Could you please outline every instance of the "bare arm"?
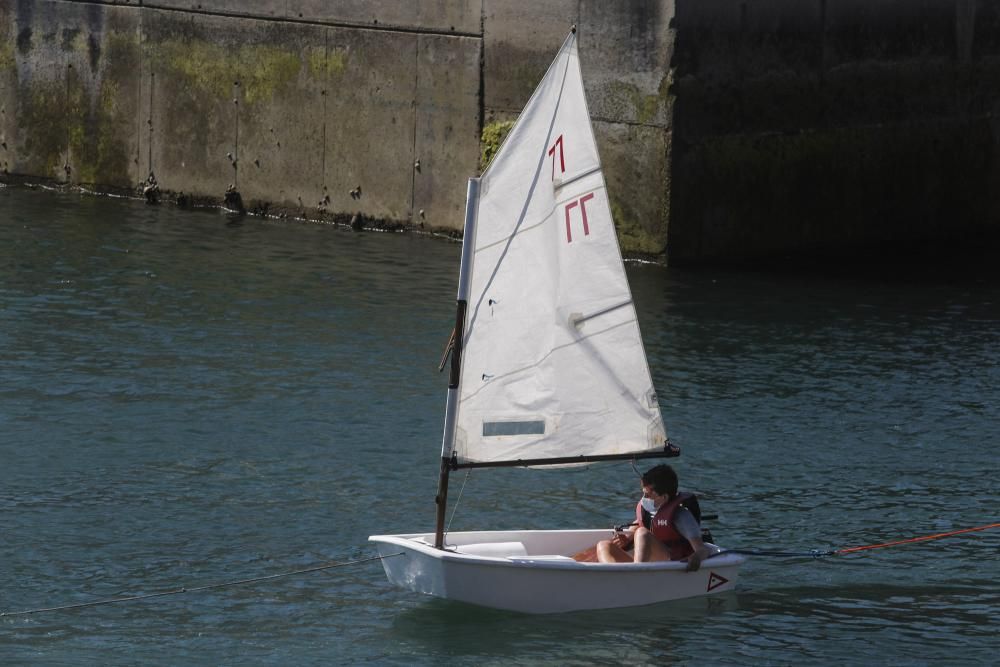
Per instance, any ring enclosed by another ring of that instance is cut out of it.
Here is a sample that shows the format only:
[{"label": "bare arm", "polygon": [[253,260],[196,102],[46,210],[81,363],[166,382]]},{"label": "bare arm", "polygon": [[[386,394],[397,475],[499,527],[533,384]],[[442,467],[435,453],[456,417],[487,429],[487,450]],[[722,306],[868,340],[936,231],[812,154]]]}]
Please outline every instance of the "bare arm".
[{"label": "bare arm", "polygon": [[681,507],[673,515],[673,526],[691,545],[694,551],[688,559],[687,571],[694,571],[699,570],[702,560],[712,552],[702,541],[700,525],[688,509]]}]

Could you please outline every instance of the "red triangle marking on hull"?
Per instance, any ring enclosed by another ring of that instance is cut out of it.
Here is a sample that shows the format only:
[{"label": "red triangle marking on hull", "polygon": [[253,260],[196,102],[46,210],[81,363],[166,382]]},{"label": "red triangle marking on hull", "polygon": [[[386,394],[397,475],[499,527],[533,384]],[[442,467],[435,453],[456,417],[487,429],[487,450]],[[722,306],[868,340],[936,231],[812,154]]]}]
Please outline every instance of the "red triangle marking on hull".
[{"label": "red triangle marking on hull", "polygon": [[729,582],[729,580],[719,575],[714,572],[710,572],[708,583],[707,592],[709,592]]}]

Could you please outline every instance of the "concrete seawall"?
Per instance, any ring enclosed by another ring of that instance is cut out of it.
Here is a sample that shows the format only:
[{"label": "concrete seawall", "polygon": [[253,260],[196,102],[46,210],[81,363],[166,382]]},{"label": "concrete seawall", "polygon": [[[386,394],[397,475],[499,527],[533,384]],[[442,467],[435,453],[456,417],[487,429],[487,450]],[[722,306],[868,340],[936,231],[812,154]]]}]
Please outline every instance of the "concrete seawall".
[{"label": "concrete seawall", "polygon": [[675,263],[732,260],[818,250],[843,254],[866,244],[977,237],[998,228],[996,87],[1000,74],[1000,9],[985,0],[552,0],[530,3],[489,0],[200,0],[81,2],[69,0],[0,0],[0,179],[46,178],[63,183],[133,190],[153,172],[162,190],[184,200],[221,202],[228,188],[239,190],[247,209],[315,218],[363,218],[447,229],[460,229],[467,176],[478,172],[483,138],[517,115],[572,24],[578,24],[585,80],[620,238],[624,250],[667,255]]},{"label": "concrete seawall", "polygon": [[[573,23],[579,24],[594,116],[604,153],[623,240],[628,248],[657,254],[664,247],[667,192],[661,186],[667,169],[668,117],[664,79],[668,70],[667,20],[638,0],[616,3],[565,1],[535,5],[477,0],[300,2],[224,0],[90,3],[61,0],[0,0],[0,107],[0,132],[4,139],[0,162],[9,180],[17,176],[43,177],[66,183],[132,189],[153,172],[161,188],[193,199],[220,202],[230,185],[241,192],[246,208],[313,218],[342,214],[442,228],[461,229],[466,178],[478,172],[482,128],[516,117]],[[623,53],[621,49],[638,21],[643,25],[643,40]],[[634,198],[635,187],[649,194]]]},{"label": "concrete seawall", "polygon": [[916,243],[975,242],[998,232],[1000,115],[1000,4],[986,0],[677,0],[675,25],[673,139],[670,258],[673,263],[816,252],[849,256],[870,247],[889,254]]}]

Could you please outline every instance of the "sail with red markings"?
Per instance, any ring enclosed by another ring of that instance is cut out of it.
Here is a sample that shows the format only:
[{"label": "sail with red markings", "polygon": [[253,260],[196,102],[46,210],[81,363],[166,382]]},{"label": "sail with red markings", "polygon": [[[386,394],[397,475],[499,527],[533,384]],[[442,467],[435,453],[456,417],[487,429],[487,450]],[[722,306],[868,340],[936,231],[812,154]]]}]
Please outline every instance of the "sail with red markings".
[{"label": "sail with red markings", "polygon": [[450,472],[464,468],[552,467],[618,460],[676,457],[677,449],[666,446],[664,427],[652,383],[617,240],[585,97],[574,29],[482,177],[469,180],[454,332],[448,347],[450,369],[433,532],[374,536],[388,580],[408,590],[489,607],[533,614],[638,606],[731,590],[745,557],[737,554],[716,554],[709,568],[689,572],[685,562],[598,563],[575,559],[615,533],[608,528],[568,530],[560,519],[556,530],[452,530],[446,525]]},{"label": "sail with red markings", "polygon": [[462,254],[469,274],[460,380],[454,409],[453,449],[446,432],[444,455],[463,463],[637,453],[664,448],[665,433],[618,244],[581,76],[576,33],[571,33],[492,162],[479,179],[473,229],[463,242],[475,244]]}]

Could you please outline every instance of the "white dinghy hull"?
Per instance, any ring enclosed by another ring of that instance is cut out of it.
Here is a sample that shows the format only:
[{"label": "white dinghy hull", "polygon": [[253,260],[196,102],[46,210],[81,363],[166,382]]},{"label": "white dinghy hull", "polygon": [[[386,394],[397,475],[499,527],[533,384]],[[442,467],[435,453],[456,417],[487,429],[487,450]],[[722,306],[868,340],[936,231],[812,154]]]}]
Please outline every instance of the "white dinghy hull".
[{"label": "white dinghy hull", "polygon": [[570,556],[611,536],[607,529],[592,530],[530,531],[485,531],[448,533],[445,551],[433,548],[434,534],[376,535],[368,539],[376,543],[389,581],[402,588],[442,598],[493,608],[526,613],[551,613],[638,606],[725,592],[735,586],[744,557],[736,554],[724,554],[708,559],[697,572],[685,572],[686,562],[673,562],[609,564],[575,562]]},{"label": "white dinghy hull", "polygon": [[454,329],[444,358],[451,360],[441,451],[435,533],[373,536],[389,580],[400,587],[451,600],[525,613],[548,613],[638,606],[722,592],[733,588],[743,557],[729,553],[709,559],[698,572],[688,573],[684,562],[606,564],[577,562],[570,557],[611,536],[610,530],[473,532],[444,533],[449,473],[472,468],[561,466],[677,456],[679,452],[669,445],[620,251],[587,103],[574,27],[485,172],[469,181]]}]

